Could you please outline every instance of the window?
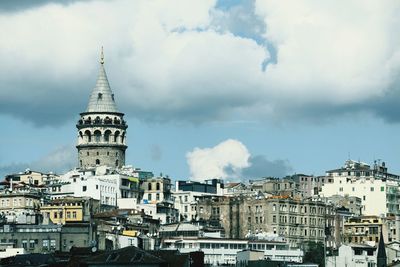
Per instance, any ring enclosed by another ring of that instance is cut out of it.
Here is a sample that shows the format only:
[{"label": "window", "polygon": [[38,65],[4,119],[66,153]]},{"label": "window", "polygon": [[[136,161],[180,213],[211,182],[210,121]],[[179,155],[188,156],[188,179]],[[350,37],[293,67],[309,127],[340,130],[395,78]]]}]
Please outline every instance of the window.
[{"label": "window", "polygon": [[98,159],[96,159],[96,165],[100,165],[100,160]]},{"label": "window", "polygon": [[42,244],[43,249],[47,249],[45,250],[49,249],[49,240],[44,240],[43,239]]},{"label": "window", "polygon": [[374,192],[374,187],[371,187],[370,190],[372,192]]},{"label": "window", "polygon": [[158,181],[156,184],[156,190],[160,190],[160,183]]},{"label": "window", "polygon": [[156,193],[156,200],[160,200],[160,194],[158,193]]},{"label": "window", "polygon": [[72,213],[72,218],[76,219],[77,217],[77,213],[78,212],[74,211]]},{"label": "window", "polygon": [[152,196],[149,192],[148,196],[148,200],[151,201],[152,200]]},{"label": "window", "polygon": [[152,190],[152,186],[150,182],[148,184],[148,189],[149,191]]},{"label": "window", "polygon": [[71,212],[69,211],[67,211],[66,214],[67,217],[65,218],[69,218],[67,219],[71,218]]},{"label": "window", "polygon": [[29,240],[29,249],[34,249],[35,247],[35,240]]},{"label": "window", "polygon": [[28,240],[22,240],[22,247],[25,249],[29,248],[28,247]]},{"label": "window", "polygon": [[54,218],[58,218],[58,212],[54,212]]},{"label": "window", "polygon": [[50,239],[50,248],[54,250],[56,247],[56,240],[52,239],[51,241]]},{"label": "window", "polygon": [[87,186],[83,186],[82,189],[83,192],[87,191]]},{"label": "window", "polygon": [[274,222],[272,223],[276,223],[276,215],[273,215],[272,221]]},{"label": "window", "polygon": [[381,192],[384,192],[384,188],[385,189],[383,185],[381,188]]},{"label": "window", "polygon": [[186,204],[184,207],[184,212],[188,212],[188,206]]}]

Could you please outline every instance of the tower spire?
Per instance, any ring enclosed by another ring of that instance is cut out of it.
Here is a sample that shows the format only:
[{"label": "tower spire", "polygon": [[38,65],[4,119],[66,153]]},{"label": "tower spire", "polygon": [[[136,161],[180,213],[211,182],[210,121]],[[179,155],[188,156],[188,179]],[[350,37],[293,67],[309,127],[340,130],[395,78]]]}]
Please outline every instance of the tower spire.
[{"label": "tower spire", "polygon": [[104,62],[104,56],[103,45],[101,48],[101,55],[100,62],[103,66]]}]

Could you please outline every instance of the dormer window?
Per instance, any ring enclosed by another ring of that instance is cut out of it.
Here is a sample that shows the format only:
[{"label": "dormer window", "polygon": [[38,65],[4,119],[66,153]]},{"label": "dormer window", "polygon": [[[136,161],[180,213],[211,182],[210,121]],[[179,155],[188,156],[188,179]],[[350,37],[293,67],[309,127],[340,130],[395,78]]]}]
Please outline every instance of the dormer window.
[{"label": "dormer window", "polygon": [[114,100],[114,94],[111,95],[113,102]]},{"label": "dormer window", "polygon": [[98,93],[98,100],[101,100],[102,98],[102,93]]}]

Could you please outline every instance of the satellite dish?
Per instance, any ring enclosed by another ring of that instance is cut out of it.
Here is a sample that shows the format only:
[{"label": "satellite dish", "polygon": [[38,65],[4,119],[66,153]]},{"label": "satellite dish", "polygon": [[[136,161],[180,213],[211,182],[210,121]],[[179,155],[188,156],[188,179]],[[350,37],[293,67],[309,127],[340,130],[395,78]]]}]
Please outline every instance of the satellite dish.
[{"label": "satellite dish", "polygon": [[91,248],[92,253],[95,253],[97,250],[97,246],[96,248],[95,246]]}]

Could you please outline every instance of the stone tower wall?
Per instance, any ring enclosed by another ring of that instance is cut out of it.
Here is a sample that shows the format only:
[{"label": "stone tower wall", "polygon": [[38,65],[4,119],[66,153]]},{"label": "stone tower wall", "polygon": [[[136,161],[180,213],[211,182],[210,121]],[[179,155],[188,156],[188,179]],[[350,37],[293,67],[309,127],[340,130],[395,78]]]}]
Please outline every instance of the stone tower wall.
[{"label": "stone tower wall", "polygon": [[100,146],[93,147],[80,147],[78,156],[80,167],[84,168],[92,166],[101,165],[106,165],[112,167],[122,167],[125,163],[125,147],[115,146],[110,146],[106,147]]}]

